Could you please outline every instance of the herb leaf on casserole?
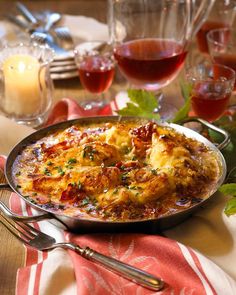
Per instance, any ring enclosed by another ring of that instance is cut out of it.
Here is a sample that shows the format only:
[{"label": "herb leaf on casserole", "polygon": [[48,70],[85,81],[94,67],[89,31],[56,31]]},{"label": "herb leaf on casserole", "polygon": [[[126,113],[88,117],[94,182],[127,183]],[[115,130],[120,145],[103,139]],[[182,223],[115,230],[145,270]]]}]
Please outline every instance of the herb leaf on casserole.
[{"label": "herb leaf on casserole", "polygon": [[192,88],[190,84],[187,84],[183,82],[180,83],[181,91],[182,95],[185,101],[183,106],[177,111],[173,119],[169,120],[173,123],[177,123],[180,122],[186,118],[187,118],[191,107],[191,92]]},{"label": "herb leaf on casserole", "polygon": [[118,114],[124,116],[134,116],[143,117],[151,119],[160,120],[160,116],[159,114],[154,112],[155,109],[158,109],[158,100],[156,96],[151,92],[145,90],[129,89],[128,91],[128,95],[130,100],[125,107],[117,111]]}]

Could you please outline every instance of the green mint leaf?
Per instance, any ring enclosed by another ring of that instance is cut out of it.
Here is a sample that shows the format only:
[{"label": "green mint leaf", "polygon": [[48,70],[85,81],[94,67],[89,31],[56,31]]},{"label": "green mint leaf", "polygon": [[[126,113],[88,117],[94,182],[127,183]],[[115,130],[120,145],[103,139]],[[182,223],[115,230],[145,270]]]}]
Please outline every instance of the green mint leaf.
[{"label": "green mint leaf", "polygon": [[153,112],[154,109],[158,107],[158,101],[155,95],[151,92],[149,92],[145,90],[129,89],[128,91],[128,95],[131,101],[132,102],[136,104],[143,110],[145,110],[145,112]]},{"label": "green mint leaf", "polygon": [[229,183],[221,186],[218,190],[225,195],[230,195],[234,197],[227,201],[224,211],[224,213],[228,216],[235,214],[236,214],[236,183]]},{"label": "green mint leaf", "polygon": [[189,84],[188,84],[181,82],[180,86],[181,88],[181,92],[184,98],[185,102],[183,106],[178,110],[174,117],[171,121],[173,123],[178,123],[182,121],[183,120],[188,117],[188,114],[190,110],[191,104],[191,96],[192,86]]},{"label": "green mint leaf", "polygon": [[235,214],[236,214],[236,198],[233,198],[228,201],[224,210],[224,213],[228,216]]},{"label": "green mint leaf", "polygon": [[183,96],[185,101],[189,99],[189,97],[191,97],[192,88],[191,84],[183,82],[182,80],[180,83],[180,85],[182,96]]},{"label": "green mint leaf", "polygon": [[130,103],[128,102],[126,106],[122,109],[116,112],[120,115],[127,116],[138,116],[142,114],[142,110],[137,106],[132,103]]},{"label": "green mint leaf", "polygon": [[236,183],[230,183],[222,185],[219,189],[219,191],[225,195],[227,195],[236,196]]},{"label": "green mint leaf", "polygon": [[154,119],[158,121],[160,120],[160,116],[158,113],[154,113],[154,109],[158,108],[158,101],[154,94],[145,90],[141,90],[132,89],[128,90],[128,95],[131,101],[127,103],[125,107],[117,111],[118,114],[124,116],[133,116],[142,117],[150,119]]},{"label": "green mint leaf", "polygon": [[191,97],[189,97],[185,102],[184,104],[175,115],[175,116],[171,121],[172,123],[176,123],[180,122],[189,116],[188,115],[188,114],[190,110],[191,102]]}]

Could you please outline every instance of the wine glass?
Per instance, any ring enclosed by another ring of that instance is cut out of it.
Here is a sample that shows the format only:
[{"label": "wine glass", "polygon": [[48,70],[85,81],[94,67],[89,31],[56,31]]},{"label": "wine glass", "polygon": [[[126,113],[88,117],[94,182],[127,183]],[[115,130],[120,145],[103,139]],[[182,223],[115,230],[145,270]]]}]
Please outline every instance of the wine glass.
[{"label": "wine glass", "polygon": [[232,27],[235,18],[236,12],[236,5],[234,0],[218,0],[214,2],[213,8],[212,8],[208,17],[201,27],[199,31],[197,33],[196,37],[199,50],[203,53],[209,54],[209,48],[207,40],[207,34],[210,30],[222,28],[228,28]]},{"label": "wine glass", "polygon": [[208,121],[212,122],[218,119],[223,115],[226,110],[228,106],[230,97],[234,86],[235,80],[235,74],[234,70],[226,66],[219,64],[200,64],[188,69],[186,75],[187,80],[191,86],[191,104],[194,114]]},{"label": "wine glass", "polygon": [[97,114],[101,108],[103,108],[107,103],[107,102],[103,94],[111,85],[113,80],[115,69],[114,71],[115,65],[112,47],[107,43],[103,41],[86,41],[76,46],[74,52],[75,59],[78,69],[80,80],[82,85],[87,91],[86,97],[85,101],[80,104],[84,109],[93,113],[93,114]]},{"label": "wine glass", "polygon": [[[209,48],[211,58],[213,62],[225,65],[226,66],[231,67],[235,72],[236,70],[236,30],[227,28],[220,28],[222,29],[217,29],[209,31],[207,35],[208,46]],[[234,93],[236,90],[236,83],[234,86]]]},{"label": "wine glass", "polygon": [[[162,96],[159,91],[174,80],[183,66],[187,53],[187,48],[190,40],[196,32],[207,14],[211,8],[213,1],[207,1],[179,0],[175,1],[163,0],[118,0],[109,0],[109,25],[110,41],[113,45],[114,49],[114,56],[117,62],[118,67],[123,75],[134,88],[143,89],[153,91],[159,100]],[[169,113],[173,113],[173,105],[168,108],[165,107],[166,112],[164,118],[170,117]],[[163,107],[163,100],[161,104]]]}]

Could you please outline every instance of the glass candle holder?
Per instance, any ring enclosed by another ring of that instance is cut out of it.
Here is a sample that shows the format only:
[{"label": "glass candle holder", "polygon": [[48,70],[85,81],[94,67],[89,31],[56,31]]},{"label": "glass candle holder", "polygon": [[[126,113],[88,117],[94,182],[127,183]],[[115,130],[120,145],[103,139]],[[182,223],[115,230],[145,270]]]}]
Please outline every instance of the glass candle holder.
[{"label": "glass candle holder", "polygon": [[13,46],[9,45],[5,45],[1,51],[0,58],[0,110],[8,117],[15,120],[18,123],[28,125],[32,127],[37,127],[43,124],[51,107],[52,103],[53,84],[50,76],[49,67],[55,52],[48,47],[35,44],[25,44],[21,43]]}]

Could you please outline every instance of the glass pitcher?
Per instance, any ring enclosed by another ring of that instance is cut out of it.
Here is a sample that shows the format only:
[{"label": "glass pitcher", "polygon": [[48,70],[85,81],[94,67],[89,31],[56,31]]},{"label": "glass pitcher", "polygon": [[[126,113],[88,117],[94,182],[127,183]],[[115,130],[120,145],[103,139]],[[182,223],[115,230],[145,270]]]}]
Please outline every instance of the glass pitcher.
[{"label": "glass pitcher", "polygon": [[129,84],[129,88],[134,88],[143,89],[154,92],[159,102],[159,107],[164,101],[160,90],[171,83],[175,78],[183,67],[187,54],[190,42],[208,15],[214,2],[213,0],[178,0],[174,1],[168,0],[108,0],[108,23],[110,40],[114,49],[114,55],[121,73],[125,77]]}]

